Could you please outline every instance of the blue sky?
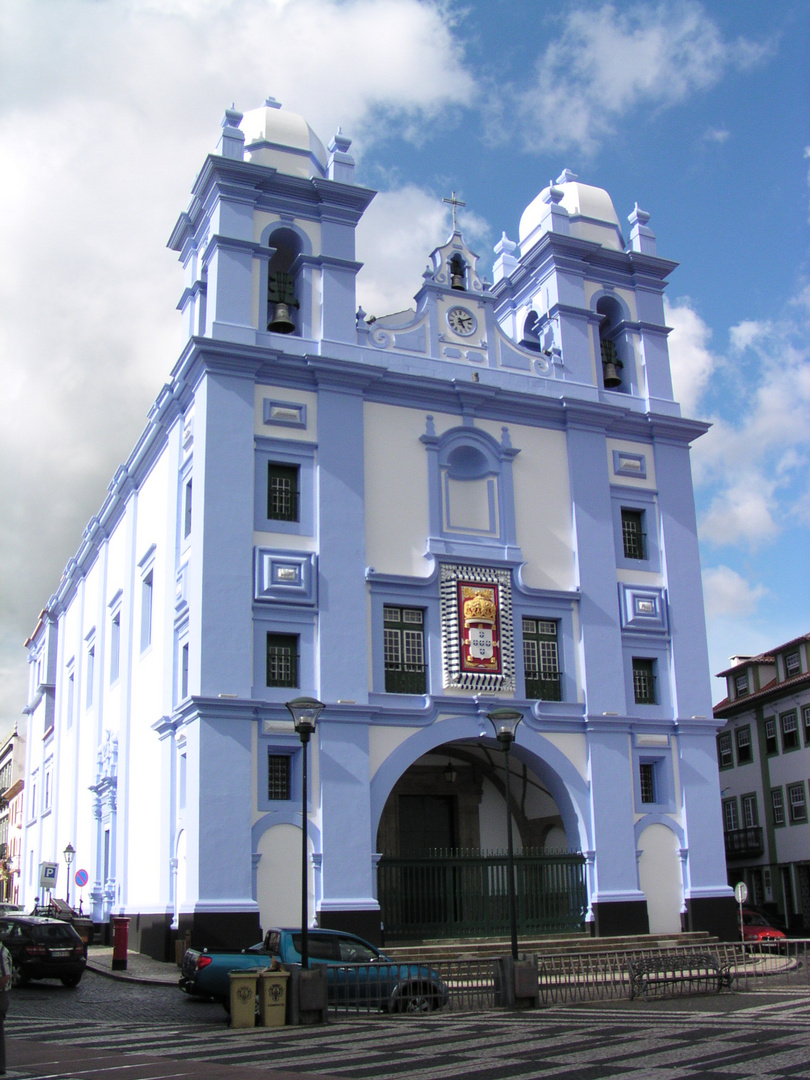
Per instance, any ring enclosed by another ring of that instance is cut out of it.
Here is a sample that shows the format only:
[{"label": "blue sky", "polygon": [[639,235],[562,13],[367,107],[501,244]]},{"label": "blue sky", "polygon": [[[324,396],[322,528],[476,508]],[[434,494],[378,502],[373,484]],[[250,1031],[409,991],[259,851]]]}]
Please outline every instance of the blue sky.
[{"label": "blue sky", "polygon": [[661,255],[681,263],[669,282],[667,314],[675,384],[686,415],[712,420],[713,428],[692,448],[712,671],[722,670],[731,654],[762,651],[809,630],[810,410],[808,231],[810,200],[810,4],[807,0],[577,3],[518,0],[6,0],[0,11],[0,137],[5,195],[0,242],[6,257],[0,269],[0,377],[5,418],[0,433],[0,732],[17,720],[26,697],[25,642],[119,463],[125,460],[179,351],[181,270],[165,244],[206,152],[214,148],[224,107],[254,108],[269,94],[306,117],[326,143],[339,125],[353,139],[359,181],[380,191],[358,230],[359,301],[377,315],[409,305],[430,250],[446,239],[450,219],[441,199],[455,189],[466,203],[460,224],[487,269],[502,231],[515,240],[522,209],[565,167],[610,192],[622,222],[636,203],[649,212]]}]

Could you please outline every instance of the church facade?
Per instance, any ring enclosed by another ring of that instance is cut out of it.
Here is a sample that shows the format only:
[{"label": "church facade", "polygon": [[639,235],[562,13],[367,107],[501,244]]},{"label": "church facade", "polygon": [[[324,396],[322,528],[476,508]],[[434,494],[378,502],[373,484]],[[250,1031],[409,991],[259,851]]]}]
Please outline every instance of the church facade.
[{"label": "church facade", "polygon": [[[675,264],[658,256],[648,214],[635,206],[626,240],[609,195],[565,172],[528,204],[515,242],[502,236],[489,283],[455,220],[450,238],[432,252],[410,310],[373,319],[356,307],[355,227],[375,193],[356,184],[349,140],[339,132],[326,149],[304,120],[269,100],[251,113],[226,110],[218,147],[206,159],[169,242],[185,268],[181,310],[185,346],[126,465],[122,466],[30,638],[26,828],[20,878],[26,904],[40,891],[39,871],[71,844],[89,883],[57,887],[102,923],[115,913],[131,916],[130,936],[145,951],[167,956],[178,933],[206,945],[251,944],[263,928],[300,920],[301,746],[285,703],[304,694],[325,703],[310,745],[308,892],[314,919],[371,938],[493,930],[500,912],[507,781],[510,785],[523,926],[553,929],[542,896],[553,892],[566,924],[600,934],[697,929],[733,934],[733,904],[726,874],[689,447],[706,426],[682,417],[672,393],[662,292]],[[489,714],[506,706],[520,716],[507,777]],[[416,885],[415,866],[454,868],[441,887]],[[470,886],[465,861],[484,867]]]}]

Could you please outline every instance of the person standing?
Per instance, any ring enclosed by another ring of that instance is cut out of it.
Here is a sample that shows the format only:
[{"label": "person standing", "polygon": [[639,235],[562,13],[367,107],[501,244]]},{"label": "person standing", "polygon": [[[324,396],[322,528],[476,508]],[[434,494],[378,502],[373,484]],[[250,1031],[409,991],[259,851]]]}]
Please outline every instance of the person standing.
[{"label": "person standing", "polygon": [[10,954],[4,945],[0,944],[0,1074],[6,1074],[5,1034],[4,1027],[6,1014],[8,1010],[12,980],[12,960]]}]

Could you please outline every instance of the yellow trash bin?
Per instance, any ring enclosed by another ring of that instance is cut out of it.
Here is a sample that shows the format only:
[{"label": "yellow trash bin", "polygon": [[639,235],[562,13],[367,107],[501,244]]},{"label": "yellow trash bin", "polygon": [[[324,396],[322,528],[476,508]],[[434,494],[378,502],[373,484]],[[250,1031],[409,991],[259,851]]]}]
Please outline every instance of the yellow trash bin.
[{"label": "yellow trash bin", "polygon": [[240,970],[229,972],[230,982],[230,1026],[234,1028],[253,1028],[255,1024],[256,1002],[257,970],[253,969],[248,971]]},{"label": "yellow trash bin", "polygon": [[288,971],[280,970],[273,970],[268,968],[259,970],[259,1014],[261,1026],[265,1027],[284,1026],[286,1022],[286,999]]}]

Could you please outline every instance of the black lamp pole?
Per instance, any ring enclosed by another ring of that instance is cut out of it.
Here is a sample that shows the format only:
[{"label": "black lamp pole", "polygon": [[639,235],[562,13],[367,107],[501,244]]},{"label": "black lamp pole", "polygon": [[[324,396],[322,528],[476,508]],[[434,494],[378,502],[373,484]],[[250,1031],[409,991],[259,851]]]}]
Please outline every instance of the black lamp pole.
[{"label": "black lamp pole", "polygon": [[70,888],[70,868],[75,855],[75,850],[69,842],[63,853],[67,868],[66,873],[67,882],[66,885],[66,902],[69,906],[70,900],[69,894]]},{"label": "black lamp pole", "polygon": [[506,708],[495,710],[487,715],[494,728],[495,734],[504,752],[506,796],[507,843],[507,865],[508,869],[507,888],[512,956],[514,960],[518,960],[517,918],[516,898],[514,874],[515,870],[512,825],[510,772],[510,750],[515,737],[516,729],[522,718],[522,713]]},{"label": "black lamp pole", "polygon": [[309,966],[308,935],[308,813],[307,790],[307,749],[311,734],[314,732],[317,719],[325,706],[314,698],[302,697],[286,703],[302,745],[302,840],[301,871],[302,875],[301,892],[302,913],[301,918],[301,967],[306,970]]}]

